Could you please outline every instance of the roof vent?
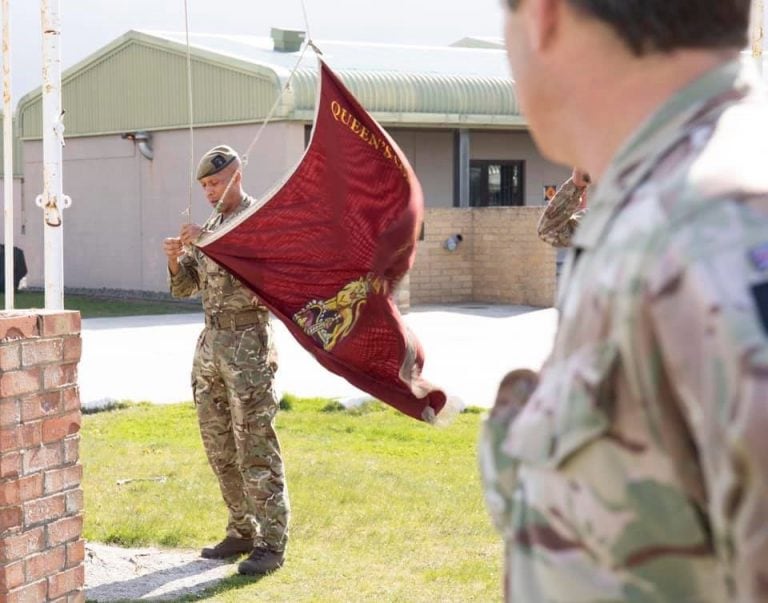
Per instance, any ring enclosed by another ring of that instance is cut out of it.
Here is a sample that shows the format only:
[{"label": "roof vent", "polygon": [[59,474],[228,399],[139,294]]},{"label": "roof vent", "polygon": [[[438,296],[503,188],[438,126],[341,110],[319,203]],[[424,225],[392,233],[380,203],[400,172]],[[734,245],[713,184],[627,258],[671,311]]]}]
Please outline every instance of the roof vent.
[{"label": "roof vent", "polygon": [[290,30],[278,28],[271,28],[271,35],[274,45],[274,50],[278,52],[295,52],[299,51],[305,38],[305,32],[298,30]]}]

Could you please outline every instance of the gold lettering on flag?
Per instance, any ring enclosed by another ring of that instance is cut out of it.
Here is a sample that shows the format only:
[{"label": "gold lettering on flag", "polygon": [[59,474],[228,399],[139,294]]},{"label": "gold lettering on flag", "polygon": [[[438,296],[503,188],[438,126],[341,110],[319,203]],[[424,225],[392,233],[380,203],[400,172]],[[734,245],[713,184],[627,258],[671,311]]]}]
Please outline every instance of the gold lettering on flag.
[{"label": "gold lettering on flag", "polygon": [[385,138],[377,136],[355,118],[350,111],[335,100],[330,105],[331,112],[335,120],[345,125],[362,140],[378,151],[388,160],[392,161],[401,172],[403,177],[407,179],[407,172],[396,152],[389,144]]}]

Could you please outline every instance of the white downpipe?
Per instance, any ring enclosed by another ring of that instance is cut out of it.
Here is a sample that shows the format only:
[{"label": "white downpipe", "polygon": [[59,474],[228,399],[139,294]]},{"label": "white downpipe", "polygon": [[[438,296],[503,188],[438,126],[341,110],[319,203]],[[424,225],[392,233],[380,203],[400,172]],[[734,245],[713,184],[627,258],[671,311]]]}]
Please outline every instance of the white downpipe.
[{"label": "white downpipe", "polygon": [[14,203],[13,190],[14,186],[13,169],[13,124],[11,78],[11,46],[9,0],[2,0],[2,8],[3,24],[2,28],[3,84],[3,146],[4,192],[4,244],[5,310],[13,310],[15,303],[14,292]]},{"label": "white downpipe", "polygon": [[63,210],[70,205],[70,200],[63,195],[62,158],[62,148],[64,144],[61,99],[60,21],[58,0],[41,0],[41,10],[43,41],[43,194],[37,198],[37,204],[44,210],[45,309],[63,310]]}]

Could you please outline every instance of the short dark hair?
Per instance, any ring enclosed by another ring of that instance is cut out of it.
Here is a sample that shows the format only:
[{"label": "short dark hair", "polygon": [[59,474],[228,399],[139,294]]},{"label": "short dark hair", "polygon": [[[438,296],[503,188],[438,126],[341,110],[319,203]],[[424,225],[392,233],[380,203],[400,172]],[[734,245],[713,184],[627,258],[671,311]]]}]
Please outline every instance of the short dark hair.
[{"label": "short dark hair", "polygon": [[[636,56],[640,56],[650,52],[669,52],[680,49],[742,48],[746,47],[750,13],[750,0],[565,0],[584,13],[607,23],[619,36]],[[506,0],[511,10],[515,10],[521,0]]]}]

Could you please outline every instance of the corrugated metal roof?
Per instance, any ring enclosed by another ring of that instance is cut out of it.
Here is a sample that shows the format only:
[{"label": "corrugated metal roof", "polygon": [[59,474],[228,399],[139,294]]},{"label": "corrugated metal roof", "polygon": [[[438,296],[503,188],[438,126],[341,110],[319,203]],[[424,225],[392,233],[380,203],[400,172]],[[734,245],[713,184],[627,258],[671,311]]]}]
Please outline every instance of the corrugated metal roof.
[{"label": "corrugated metal roof", "polygon": [[[188,124],[186,49],[161,38],[130,32],[105,48],[65,72],[62,77],[62,105],[65,111],[65,136],[76,136],[183,127]],[[192,62],[194,120],[197,125],[248,122],[267,114],[259,108],[272,105],[280,82],[274,71],[228,60],[223,63],[204,52],[196,52]],[[21,138],[26,139],[40,138],[42,130],[42,92],[38,90],[20,100],[18,110]]]},{"label": "corrugated metal roof", "polygon": [[487,48],[504,49],[504,42],[502,38],[490,37],[466,37],[449,45],[452,47],[471,48]]},{"label": "corrugated metal roof", "polygon": [[[368,110],[384,124],[517,127],[523,125],[503,50],[495,49],[411,46],[339,42],[316,42],[324,58]],[[188,123],[186,76],[186,46],[184,33],[132,31],[64,73],[62,80],[62,102],[67,113],[65,118],[66,134],[71,136],[183,127]],[[265,117],[298,59],[299,53],[273,51],[271,38],[237,35],[191,34],[190,40],[193,60],[194,122],[197,126],[254,122]],[[277,120],[312,120],[317,81],[316,58],[308,50],[278,111]],[[41,97],[39,89],[21,100],[18,108],[22,138],[41,137]]]}]

